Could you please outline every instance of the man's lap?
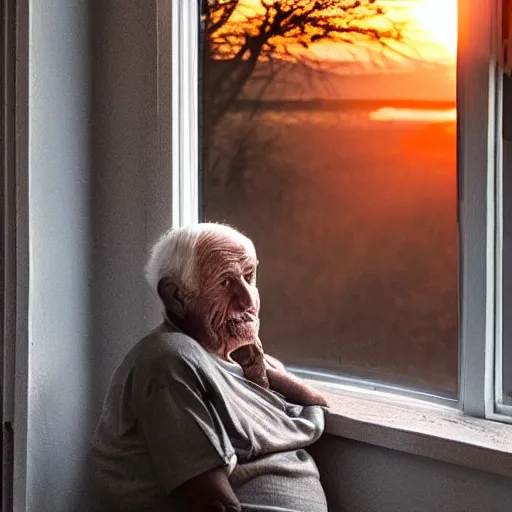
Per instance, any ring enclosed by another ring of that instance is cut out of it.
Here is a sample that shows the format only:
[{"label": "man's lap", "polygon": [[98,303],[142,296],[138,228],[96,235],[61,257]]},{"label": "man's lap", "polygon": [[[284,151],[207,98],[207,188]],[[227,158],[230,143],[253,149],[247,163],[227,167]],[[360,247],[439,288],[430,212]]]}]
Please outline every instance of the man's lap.
[{"label": "man's lap", "polygon": [[282,510],[291,510],[295,512],[326,512],[327,508],[325,495],[321,485],[318,470],[312,457],[303,449],[273,454],[237,467],[232,477],[232,481],[236,495],[247,511]]}]

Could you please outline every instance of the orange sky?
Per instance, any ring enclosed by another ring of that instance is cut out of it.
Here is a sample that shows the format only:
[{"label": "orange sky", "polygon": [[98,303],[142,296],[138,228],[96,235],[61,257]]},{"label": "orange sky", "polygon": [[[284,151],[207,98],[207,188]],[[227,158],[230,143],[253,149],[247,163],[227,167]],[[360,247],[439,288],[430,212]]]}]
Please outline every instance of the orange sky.
[{"label": "orange sky", "polygon": [[454,59],[456,55],[457,43],[457,0],[414,0],[412,1],[391,1],[385,2],[391,14],[393,11],[409,20],[411,24],[407,34],[413,46],[427,59],[449,58]]},{"label": "orange sky", "polygon": [[[386,7],[389,16],[394,20],[408,22],[408,27],[405,33],[407,43],[417,57],[425,60],[440,61],[453,61],[456,55],[457,37],[457,0],[380,0],[381,4]],[[338,44],[318,43],[310,49],[319,57],[337,60],[354,59],[354,52],[348,54],[347,49],[342,47]],[[255,8],[260,4],[260,0],[241,0],[245,7],[244,11]],[[366,59],[361,51],[361,59]]]}]

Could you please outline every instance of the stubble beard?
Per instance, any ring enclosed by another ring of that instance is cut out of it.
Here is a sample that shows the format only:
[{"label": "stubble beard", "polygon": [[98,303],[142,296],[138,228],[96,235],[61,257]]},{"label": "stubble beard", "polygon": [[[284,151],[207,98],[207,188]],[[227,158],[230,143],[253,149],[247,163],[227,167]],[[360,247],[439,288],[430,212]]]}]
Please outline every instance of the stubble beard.
[{"label": "stubble beard", "polygon": [[260,323],[258,313],[251,311],[247,311],[233,314],[229,314],[227,308],[215,304],[211,305],[205,304],[200,301],[193,301],[197,303],[190,308],[189,318],[198,326],[194,330],[198,333],[196,336],[203,347],[209,351],[218,355],[225,360],[231,361],[230,354],[237,349],[246,345],[255,344],[261,347],[259,339],[259,327]]}]

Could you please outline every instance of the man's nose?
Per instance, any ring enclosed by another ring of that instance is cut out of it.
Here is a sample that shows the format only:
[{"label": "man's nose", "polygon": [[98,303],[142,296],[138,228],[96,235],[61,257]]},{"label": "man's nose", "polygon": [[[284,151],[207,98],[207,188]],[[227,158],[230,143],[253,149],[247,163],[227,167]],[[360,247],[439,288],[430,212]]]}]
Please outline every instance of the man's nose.
[{"label": "man's nose", "polygon": [[244,282],[240,282],[236,284],[235,291],[235,307],[240,311],[252,310],[255,309],[255,302],[252,291],[248,285]]}]

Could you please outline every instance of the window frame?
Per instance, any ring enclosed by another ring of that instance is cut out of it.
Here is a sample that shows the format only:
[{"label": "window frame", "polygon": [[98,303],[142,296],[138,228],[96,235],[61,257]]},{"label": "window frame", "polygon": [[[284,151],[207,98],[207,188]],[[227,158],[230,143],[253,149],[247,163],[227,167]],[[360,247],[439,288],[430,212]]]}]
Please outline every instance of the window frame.
[{"label": "window frame", "polygon": [[[504,182],[504,165],[506,146],[503,118],[504,114],[504,76],[502,68],[497,69],[498,92],[497,111],[499,112],[496,129],[497,166],[496,199],[497,208],[496,251],[497,312],[496,325],[495,353],[494,368],[495,373],[494,390],[494,409],[491,414],[499,419],[503,418],[512,424],[512,405],[505,403],[504,396],[503,373],[505,364],[509,364],[509,360],[505,363],[503,359],[503,343],[512,343],[512,339],[505,340],[504,334],[504,316],[503,311],[506,301],[503,296],[505,275],[510,276],[510,266],[504,263],[504,252],[505,246],[504,231],[505,227]],[[512,14],[512,2],[508,0],[502,0],[498,6],[498,18],[499,22],[498,29],[499,39],[504,47],[507,43],[505,39],[510,36],[510,26],[504,27],[506,22],[510,25],[510,18]],[[499,57],[502,63],[505,56],[505,48],[501,47]],[[506,8],[509,12],[508,17],[503,13]]]},{"label": "window frame", "polygon": [[172,171],[172,223],[173,227],[186,224],[197,223],[199,219],[199,117],[198,104],[199,92],[198,73],[199,51],[199,15],[198,2],[186,0],[171,0],[172,87]]},{"label": "window frame", "polygon": [[[502,306],[501,287],[502,264],[500,254],[502,241],[501,210],[501,177],[502,167],[500,117],[501,84],[498,77],[500,41],[501,0],[458,0],[459,16],[459,55],[457,63],[458,163],[459,197],[458,205],[460,258],[459,271],[459,387],[458,406],[464,415],[512,423],[512,412],[497,403],[499,380]],[[199,126],[199,75],[198,71],[200,35],[199,2],[172,0],[172,174],[173,226],[199,222]],[[340,385],[347,385],[389,393],[399,402],[407,396],[454,406],[455,401],[394,386],[378,385],[358,378],[319,375],[304,368],[294,368],[304,377]]]},{"label": "window frame", "polygon": [[497,136],[495,119],[498,91],[497,72],[496,68],[498,44],[496,33],[498,13],[496,0],[486,0],[476,3],[464,1],[459,0],[459,50],[457,81],[457,93],[459,150],[459,238],[460,242],[459,333],[459,406],[464,413],[476,417],[491,417],[494,413],[494,373],[495,343],[498,311],[497,280],[496,216]]}]

